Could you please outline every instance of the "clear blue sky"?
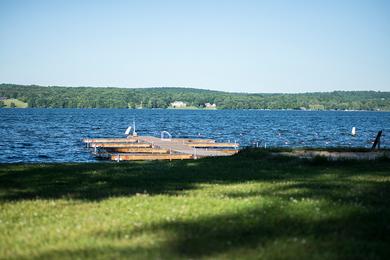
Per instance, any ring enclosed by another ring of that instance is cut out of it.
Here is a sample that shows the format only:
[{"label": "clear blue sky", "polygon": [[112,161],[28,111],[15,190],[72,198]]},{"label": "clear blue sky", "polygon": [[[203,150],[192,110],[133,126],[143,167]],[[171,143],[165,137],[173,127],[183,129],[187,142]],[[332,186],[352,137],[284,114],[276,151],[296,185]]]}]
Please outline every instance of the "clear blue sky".
[{"label": "clear blue sky", "polygon": [[174,1],[81,1],[63,0],[37,1],[0,0],[0,83],[82,86],[146,87],[159,86],[191,87],[240,92],[294,92],[348,90],[373,90],[390,91],[390,1],[369,0],[363,1],[315,1],[221,1],[214,0]]}]

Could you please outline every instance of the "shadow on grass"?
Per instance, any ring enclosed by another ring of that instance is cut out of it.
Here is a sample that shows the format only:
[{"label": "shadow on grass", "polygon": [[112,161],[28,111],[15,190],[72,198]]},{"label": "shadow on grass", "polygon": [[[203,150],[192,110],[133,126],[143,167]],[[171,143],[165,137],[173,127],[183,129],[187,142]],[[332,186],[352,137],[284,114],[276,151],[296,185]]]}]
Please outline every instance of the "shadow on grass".
[{"label": "shadow on grass", "polygon": [[42,198],[47,199],[68,198],[94,201],[117,196],[130,196],[140,193],[147,193],[151,195],[160,194],[177,194],[185,190],[193,189],[197,184],[210,183],[237,183],[257,180],[262,181],[291,178],[291,174],[307,175],[299,169],[291,170],[290,166],[301,164],[297,160],[282,158],[265,160],[242,155],[228,158],[209,158],[191,161],[184,161],[162,162],[157,161],[124,163],[47,164],[39,165],[30,164],[12,165],[0,165],[0,201],[7,201]]},{"label": "shadow on grass", "polygon": [[[388,245],[390,241],[389,208],[390,189],[388,181],[382,182],[354,179],[360,176],[388,177],[390,170],[390,160],[368,161],[343,161],[331,162],[324,160],[303,160],[281,157],[274,157],[263,153],[245,152],[236,156],[228,158],[205,159],[192,161],[84,164],[20,165],[2,165],[0,172],[0,201],[14,201],[38,198],[50,199],[65,198],[94,201],[117,196],[132,196],[139,193],[176,195],[188,190],[196,189],[198,184],[236,184],[248,182],[265,182],[270,183],[287,182],[282,187],[278,186],[263,190],[251,190],[247,192],[225,192],[227,197],[241,199],[266,197],[272,202],[268,205],[259,205],[232,213],[184,220],[168,221],[133,230],[113,230],[109,232],[89,235],[107,238],[124,238],[125,234],[160,233],[166,234],[167,239],[162,244],[149,247],[128,247],[88,248],[80,250],[56,250],[41,254],[38,258],[55,258],[66,255],[72,258],[95,257],[122,257],[161,258],[177,257],[196,258],[217,256],[221,254],[238,257],[252,250],[250,256],[269,258],[319,258],[384,259],[390,252]],[[306,216],[290,207],[292,195],[294,200],[313,199],[324,201],[329,210],[332,206],[351,206],[354,210],[325,217]]]},{"label": "shadow on grass", "polygon": [[177,175],[169,172],[169,168],[176,168],[171,164],[166,164],[159,162],[141,162],[139,163],[125,163],[121,164],[107,163],[85,164],[62,164],[28,165],[8,166],[10,170],[3,168],[0,172],[0,189],[3,191],[0,197],[0,200],[13,200],[34,199],[38,198],[47,199],[67,198],[96,201],[110,197],[121,196],[130,196],[139,193],[162,194],[173,193],[185,189],[190,189],[192,185],[189,185],[176,179]]},{"label": "shadow on grass", "polygon": [[[364,201],[363,206],[368,208],[367,210],[346,212],[345,214],[333,215],[329,217],[310,218],[296,212],[292,209],[286,208],[285,199],[275,201],[267,206],[260,206],[251,208],[234,213],[208,217],[197,218],[193,220],[185,220],[171,221],[152,225],[134,230],[119,229],[97,234],[90,234],[90,236],[107,239],[123,239],[129,233],[134,237],[149,233],[161,234],[168,239],[161,243],[142,247],[136,246],[108,247],[61,251],[55,250],[39,255],[39,259],[45,258],[49,259],[58,258],[65,255],[71,258],[124,258],[128,257],[137,258],[161,258],[165,259],[178,258],[186,258],[195,259],[207,257],[239,258],[318,259],[386,259],[390,252],[388,245],[390,240],[388,220],[390,212],[383,200],[377,198],[377,202],[383,201],[376,210],[370,206],[371,200]],[[368,191],[375,193],[375,189]]]},{"label": "shadow on grass", "polygon": [[[274,258],[276,256],[283,258],[299,258],[316,254],[323,255],[329,254],[332,258],[337,258],[342,255],[352,259],[365,258],[369,256],[386,257],[390,251],[388,244],[390,237],[387,230],[382,229],[386,220],[379,214],[357,212],[340,216],[323,219],[312,219],[296,215],[277,203],[273,203],[272,206],[250,209],[233,214],[207,218],[191,222],[186,221],[169,223],[150,227],[151,232],[162,231],[174,234],[172,239],[165,246],[178,255],[192,258],[196,258],[221,254],[231,251],[243,251],[253,249],[256,254]],[[284,249],[295,248],[290,252],[281,252],[275,242],[279,242]],[[389,216],[389,210],[386,215]]]}]

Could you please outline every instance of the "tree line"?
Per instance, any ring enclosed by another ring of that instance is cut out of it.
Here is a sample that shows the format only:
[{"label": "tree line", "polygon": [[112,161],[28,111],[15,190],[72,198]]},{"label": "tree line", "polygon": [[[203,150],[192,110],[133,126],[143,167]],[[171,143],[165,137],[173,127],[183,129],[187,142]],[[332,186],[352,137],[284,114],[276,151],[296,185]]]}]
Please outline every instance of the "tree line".
[{"label": "tree line", "polygon": [[217,91],[187,88],[132,88],[92,87],[66,87],[52,86],[48,87],[33,85],[0,84],[0,97],[7,98],[14,98],[28,103],[28,107],[35,108],[141,108],[168,108],[173,101],[185,101],[189,107],[203,108],[206,103],[215,103],[218,109],[299,109],[322,110],[373,110],[390,111],[390,92],[364,91],[343,91],[288,94],[264,94],[232,93]]}]

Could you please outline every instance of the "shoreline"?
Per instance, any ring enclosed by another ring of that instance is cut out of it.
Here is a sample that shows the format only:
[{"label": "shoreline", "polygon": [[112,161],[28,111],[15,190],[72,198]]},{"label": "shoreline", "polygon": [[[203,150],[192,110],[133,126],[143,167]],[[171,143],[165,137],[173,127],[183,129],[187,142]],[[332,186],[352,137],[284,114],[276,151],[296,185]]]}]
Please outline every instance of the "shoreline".
[{"label": "shoreline", "polygon": [[390,112],[390,110],[312,110],[308,109],[304,110],[296,109],[248,109],[222,108],[224,109],[218,108],[214,109],[206,108],[87,108],[65,107],[28,107],[13,107],[15,108],[7,107],[0,107],[0,109],[8,109],[6,110],[15,109],[46,109],[50,110],[55,109],[66,109],[89,110],[96,110],[100,109],[113,110],[176,110],[180,111],[185,110],[191,111],[191,110],[214,111],[234,110],[253,111],[287,111],[296,112],[300,111],[305,112],[381,112],[386,113]]},{"label": "shoreline", "polygon": [[[319,158],[329,161],[347,160],[348,161],[372,161],[384,159],[390,159],[390,149],[387,148],[379,150],[372,150],[368,148],[353,148],[349,149],[340,147],[338,148],[293,148],[261,148],[245,147],[238,152],[237,154],[225,157],[226,159],[237,160],[237,157],[244,156],[248,154],[258,156],[258,158],[271,157],[279,158],[288,157],[295,158],[299,160],[315,160]],[[55,166],[64,165],[99,165],[104,164],[115,165],[137,163],[142,163],[163,162],[167,160],[147,160],[125,161],[118,162],[106,160],[97,159],[94,161],[88,161],[46,162],[39,161],[33,162],[0,162],[0,166],[25,165],[51,165]],[[194,162],[205,159],[212,160],[218,160],[218,157],[210,157],[187,160],[184,161]]]}]

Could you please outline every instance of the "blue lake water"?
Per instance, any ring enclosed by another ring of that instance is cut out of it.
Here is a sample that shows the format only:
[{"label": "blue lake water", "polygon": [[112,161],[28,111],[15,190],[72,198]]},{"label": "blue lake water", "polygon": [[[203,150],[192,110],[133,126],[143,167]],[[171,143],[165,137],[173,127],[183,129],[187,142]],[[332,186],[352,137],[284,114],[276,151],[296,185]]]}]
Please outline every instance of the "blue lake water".
[{"label": "blue lake water", "polygon": [[[225,142],[237,142],[244,146],[257,145],[271,147],[371,147],[374,138],[379,130],[384,130],[384,136],[382,142],[382,147],[390,148],[390,137],[386,137],[390,130],[390,112],[356,112],[334,111],[274,111],[252,110],[166,110],[160,109],[150,110],[108,109],[0,109],[0,163],[27,162],[77,162],[96,161],[81,142],[81,138],[92,137],[124,137],[124,132],[135,118],[138,135],[147,135],[160,136],[161,131],[168,131],[173,137],[210,138]],[[357,133],[356,137],[351,136],[351,127],[356,127]]]}]

